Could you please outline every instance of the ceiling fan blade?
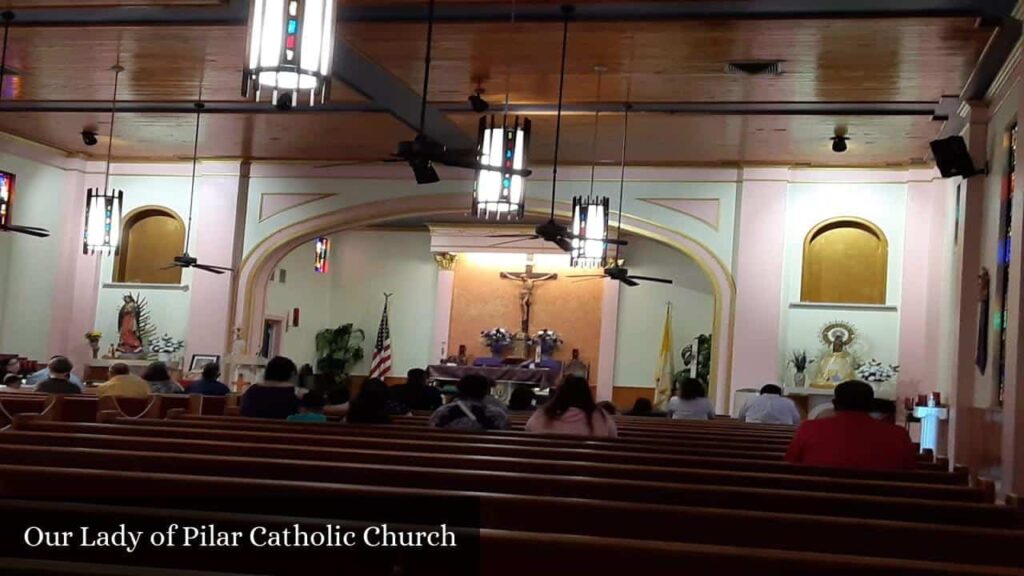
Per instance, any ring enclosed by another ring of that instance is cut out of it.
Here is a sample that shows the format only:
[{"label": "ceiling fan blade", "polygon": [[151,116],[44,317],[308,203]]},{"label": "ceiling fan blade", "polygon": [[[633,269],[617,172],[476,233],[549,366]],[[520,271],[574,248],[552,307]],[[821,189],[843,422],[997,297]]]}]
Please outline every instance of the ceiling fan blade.
[{"label": "ceiling fan blade", "polygon": [[225,270],[222,270],[217,267],[210,266],[201,264],[194,264],[193,268],[209,272],[216,274],[223,274]]},{"label": "ceiling fan blade", "polygon": [[178,263],[173,263],[169,265],[161,268],[161,270],[167,270],[172,269],[178,267],[182,268],[186,267]]},{"label": "ceiling fan blade", "polygon": [[314,166],[314,169],[324,169],[337,167],[363,165],[368,165],[384,163],[392,163],[405,161],[401,158],[392,157],[390,158],[384,158],[373,160],[359,160],[341,161],[323,164]]},{"label": "ceiling fan blade", "polygon": [[642,276],[629,276],[630,279],[637,280],[653,282],[668,284],[673,284],[673,280],[661,278]]},{"label": "ceiling fan blade", "polygon": [[605,243],[609,245],[625,246],[628,245],[628,241],[626,240],[611,238],[605,240]]},{"label": "ceiling fan blade", "polygon": [[44,238],[50,236],[50,232],[47,230],[42,228],[13,225],[7,225],[0,228],[0,230],[24,234],[36,237]]},{"label": "ceiling fan blade", "polygon": [[496,234],[492,235],[488,235],[487,238],[510,238],[533,239],[539,239],[541,236],[534,234]]},{"label": "ceiling fan blade", "polygon": [[567,239],[563,237],[560,237],[553,240],[554,243],[560,247],[563,251],[567,252],[571,252],[573,248],[571,242]]},{"label": "ceiling fan blade", "polygon": [[633,278],[628,277],[624,277],[620,279],[620,283],[621,282],[626,285],[632,287],[638,286],[640,284],[632,279]]},{"label": "ceiling fan blade", "polygon": [[578,279],[573,281],[572,283],[577,283],[588,282],[602,278],[604,277],[602,276],[595,276],[591,277],[581,277]]},{"label": "ceiling fan blade", "polygon": [[605,277],[605,274],[578,274],[576,275],[569,275],[566,277],[573,278],[601,278]]},{"label": "ceiling fan blade", "polygon": [[524,236],[520,237],[516,237],[510,240],[504,241],[489,245],[490,248],[499,247],[514,244],[521,242],[532,240],[536,240],[537,237]]}]

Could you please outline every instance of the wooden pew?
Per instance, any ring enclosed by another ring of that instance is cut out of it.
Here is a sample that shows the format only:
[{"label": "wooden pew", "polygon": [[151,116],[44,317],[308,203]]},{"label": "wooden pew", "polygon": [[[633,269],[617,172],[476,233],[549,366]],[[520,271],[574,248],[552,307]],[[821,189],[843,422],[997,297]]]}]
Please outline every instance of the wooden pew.
[{"label": "wooden pew", "polygon": [[73,434],[101,434],[126,437],[167,438],[202,440],[216,440],[234,443],[243,447],[248,444],[273,444],[291,446],[399,451],[427,454],[449,454],[508,457],[533,460],[582,461],[609,464],[652,466],[674,468],[719,469],[746,472],[776,473],[815,476],[955,485],[965,483],[965,478],[952,473],[915,471],[881,472],[853,470],[834,470],[792,466],[783,462],[667,455],[636,454],[629,452],[604,450],[507,446],[502,444],[464,443],[446,444],[432,439],[428,440],[385,439],[354,436],[325,436],[225,430],[187,427],[169,428],[123,424],[87,424],[38,421],[28,417],[15,416],[14,428],[19,430]]},{"label": "wooden pew", "polygon": [[[631,573],[640,569],[644,575],[678,575],[681,566],[686,566],[686,574],[713,575],[752,573],[799,575],[835,575],[872,574],[909,576],[942,574],[995,575],[1019,574],[1018,568],[959,564],[942,561],[919,561],[751,548],[740,545],[726,546],[503,530],[485,529],[479,531],[480,555],[479,574],[498,576],[538,573],[538,566],[543,566],[543,573]],[[6,517],[18,512],[32,514],[44,521],[52,517],[69,518],[95,525],[119,523],[165,525],[171,522],[195,525],[214,523],[227,529],[244,531],[254,524],[285,526],[304,520],[297,516],[168,510],[122,506],[103,506],[58,502],[36,502],[0,501],[0,509]],[[297,563],[287,551],[233,553],[229,549],[209,552],[169,550],[165,554],[147,556],[147,562],[161,566],[138,571],[108,570],[104,564],[92,572],[59,571],[55,562],[46,567],[38,557],[49,553],[45,550],[19,548],[20,558],[0,558],[0,568],[21,570],[32,561],[49,572],[3,572],[18,574],[138,574],[142,576],[164,576],[154,570],[205,567],[214,569],[229,563],[231,575],[253,570],[262,574],[294,574]],[[365,571],[351,572],[353,550],[345,548],[300,550],[304,574],[373,573]],[[401,573],[418,574],[453,574],[449,563],[422,567],[411,553],[392,558],[387,574]],[[361,530],[367,523],[331,519],[347,529]],[[95,557],[125,564],[125,559],[113,552],[101,552]],[[216,576],[209,573],[187,574],[191,576]]]}]

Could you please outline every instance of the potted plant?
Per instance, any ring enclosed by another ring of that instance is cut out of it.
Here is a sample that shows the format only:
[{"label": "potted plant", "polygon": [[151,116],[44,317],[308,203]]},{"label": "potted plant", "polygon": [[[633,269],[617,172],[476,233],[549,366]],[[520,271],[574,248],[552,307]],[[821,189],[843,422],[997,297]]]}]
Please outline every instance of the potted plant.
[{"label": "potted plant", "polygon": [[334,383],[340,385],[347,379],[349,367],[363,359],[364,355],[362,345],[365,340],[365,332],[361,329],[354,329],[353,324],[349,323],[330,329],[320,330],[316,335],[316,350],[318,357],[316,363],[317,372],[330,375]]},{"label": "potted plant", "polygon": [[795,371],[793,380],[796,387],[804,387],[806,384],[806,377],[805,372],[807,368],[814,360],[808,358],[806,351],[802,350],[795,350],[791,352],[788,363],[794,367]]},{"label": "potted plant", "polygon": [[513,341],[513,335],[508,329],[497,327],[490,330],[481,332],[481,338],[483,342],[491,351],[493,356],[499,357],[504,349]]},{"label": "potted plant", "polygon": [[100,341],[102,337],[102,333],[99,331],[94,329],[84,334],[85,338],[88,342],[91,350],[93,359],[97,359],[100,346]]},{"label": "potted plant", "polygon": [[534,334],[531,340],[531,344],[540,347],[542,356],[546,359],[550,358],[556,348],[563,343],[556,331],[545,328]]},{"label": "potted plant", "polygon": [[150,347],[150,351],[156,354],[159,361],[166,363],[171,362],[173,355],[178,352],[184,349],[185,344],[183,340],[175,340],[165,333],[153,341]]}]

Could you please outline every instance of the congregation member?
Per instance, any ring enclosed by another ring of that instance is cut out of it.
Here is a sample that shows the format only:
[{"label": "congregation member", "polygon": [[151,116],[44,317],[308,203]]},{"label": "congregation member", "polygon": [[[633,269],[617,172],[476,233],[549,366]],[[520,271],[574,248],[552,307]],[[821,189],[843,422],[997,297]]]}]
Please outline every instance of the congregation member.
[{"label": "congregation member", "polygon": [[613,416],[618,413],[618,409],[615,404],[610,401],[605,400],[597,403],[597,406],[607,414]]},{"label": "congregation member", "polygon": [[665,413],[656,412],[654,411],[652,402],[649,398],[640,397],[635,400],[632,408],[623,415],[630,416],[641,416],[648,417],[655,416],[664,417]]},{"label": "congregation member", "polygon": [[219,381],[221,374],[220,366],[216,363],[208,363],[203,367],[201,379],[191,384],[188,389],[188,393],[193,394],[199,394],[207,396],[224,396],[230,393],[230,388],[225,384]]},{"label": "congregation member", "polygon": [[682,379],[679,385],[677,395],[673,396],[669,401],[667,409],[668,416],[673,419],[690,420],[710,420],[715,418],[714,407],[707,397],[705,387],[701,381],[694,378],[687,377]]},{"label": "congregation member", "polygon": [[23,384],[23,380],[20,375],[16,374],[8,373],[3,376],[2,384],[5,389],[9,391],[14,390],[20,390]]},{"label": "congregation member", "polygon": [[391,422],[389,396],[388,388],[384,381],[377,378],[370,378],[364,382],[355,398],[351,400],[345,420],[348,424],[387,424]]},{"label": "congregation member", "polygon": [[428,375],[425,370],[418,368],[408,370],[405,384],[390,387],[389,392],[393,405],[404,407],[400,413],[405,413],[411,410],[434,411],[443,404],[441,391],[437,388],[428,385]]},{"label": "congregation member", "polygon": [[467,374],[460,379],[457,385],[457,392],[452,402],[438,408],[432,415],[428,423],[431,427],[474,430],[508,429],[509,425],[508,413],[486,401],[491,385],[490,379],[478,374]]},{"label": "congregation member", "polygon": [[530,386],[517,386],[512,392],[510,396],[508,407],[509,411],[531,411],[535,409],[536,404],[536,394]]},{"label": "congregation member", "polygon": [[73,365],[70,360],[62,356],[58,356],[51,360],[47,367],[49,378],[37,384],[35,390],[38,392],[52,394],[77,394],[81,393],[81,389],[69,380],[73,369]]},{"label": "congregation member", "polygon": [[299,412],[299,399],[296,393],[297,367],[291,359],[279,355],[269,360],[265,368],[263,381],[249,386],[241,397],[239,415],[246,417],[277,419],[284,419],[293,414]]},{"label": "congregation member", "polygon": [[[49,369],[49,363],[47,366],[30,375],[25,382],[25,387],[29,388],[33,388],[45,380],[49,379],[52,375]],[[80,390],[84,388],[84,383],[78,376],[73,373],[71,373],[68,379],[71,383],[77,386]],[[55,355],[50,358],[50,362],[60,358],[68,359],[61,355]]]},{"label": "congregation member", "polygon": [[833,405],[836,413],[834,417],[806,421],[797,431],[785,456],[786,461],[795,464],[824,467],[871,470],[912,470],[916,468],[916,456],[909,434],[905,429],[894,424],[873,418],[870,413],[874,407],[874,391],[868,383],[852,379],[835,387]]},{"label": "congregation member", "polygon": [[156,394],[167,394],[184,393],[183,387],[171,377],[170,373],[165,363],[157,361],[152,363],[147,367],[142,376],[143,380],[147,381],[149,385],[151,393]]},{"label": "congregation member", "polygon": [[525,426],[527,432],[586,436],[617,437],[617,428],[613,417],[594,403],[588,381],[580,376],[568,376],[555,390],[552,397],[530,417]]},{"label": "congregation member", "polygon": [[147,398],[151,393],[150,383],[142,378],[131,373],[128,365],[119,362],[111,365],[108,370],[109,379],[97,387],[97,394],[103,396],[109,396],[139,398]]},{"label": "congregation member", "polygon": [[324,413],[325,401],[324,395],[320,391],[311,390],[303,394],[299,401],[299,412],[288,416],[286,420],[292,422],[327,422],[327,418]]},{"label": "congregation member", "polygon": [[15,356],[7,360],[4,365],[0,370],[0,374],[6,379],[6,375],[18,375],[20,378],[21,368],[21,364],[19,358]]},{"label": "congregation member", "polygon": [[758,397],[750,401],[741,408],[737,416],[738,420],[750,423],[773,424],[796,425],[800,423],[800,414],[793,401],[782,396],[782,388],[774,384],[767,384],[761,387]]}]

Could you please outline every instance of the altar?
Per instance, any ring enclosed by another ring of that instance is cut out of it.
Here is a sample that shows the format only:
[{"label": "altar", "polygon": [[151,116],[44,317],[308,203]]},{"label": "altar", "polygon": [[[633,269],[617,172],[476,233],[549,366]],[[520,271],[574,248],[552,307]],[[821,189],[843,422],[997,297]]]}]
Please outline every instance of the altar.
[{"label": "altar", "polygon": [[496,383],[495,397],[507,403],[513,387],[522,385],[542,389],[551,388],[557,385],[560,375],[560,371],[546,369],[530,368],[515,366],[467,366],[438,364],[427,367],[428,378],[441,384],[456,382],[466,375],[477,374],[484,376]]},{"label": "altar", "polygon": [[[153,361],[148,359],[110,358],[99,358],[90,360],[86,365],[84,369],[83,378],[86,382],[103,382],[109,379],[109,369],[112,364],[119,363],[127,365],[131,373],[140,377],[145,370]],[[168,371],[173,379],[180,380],[182,376],[182,372],[180,366],[176,363],[167,363]]]},{"label": "altar", "polygon": [[[812,420],[820,417],[824,417],[833,409],[832,400],[834,396],[834,390],[821,388],[788,386],[783,388],[783,395],[794,402],[801,414],[802,420]],[[897,397],[895,390],[889,386],[884,386],[872,383],[871,385],[878,399],[895,401]]]}]

